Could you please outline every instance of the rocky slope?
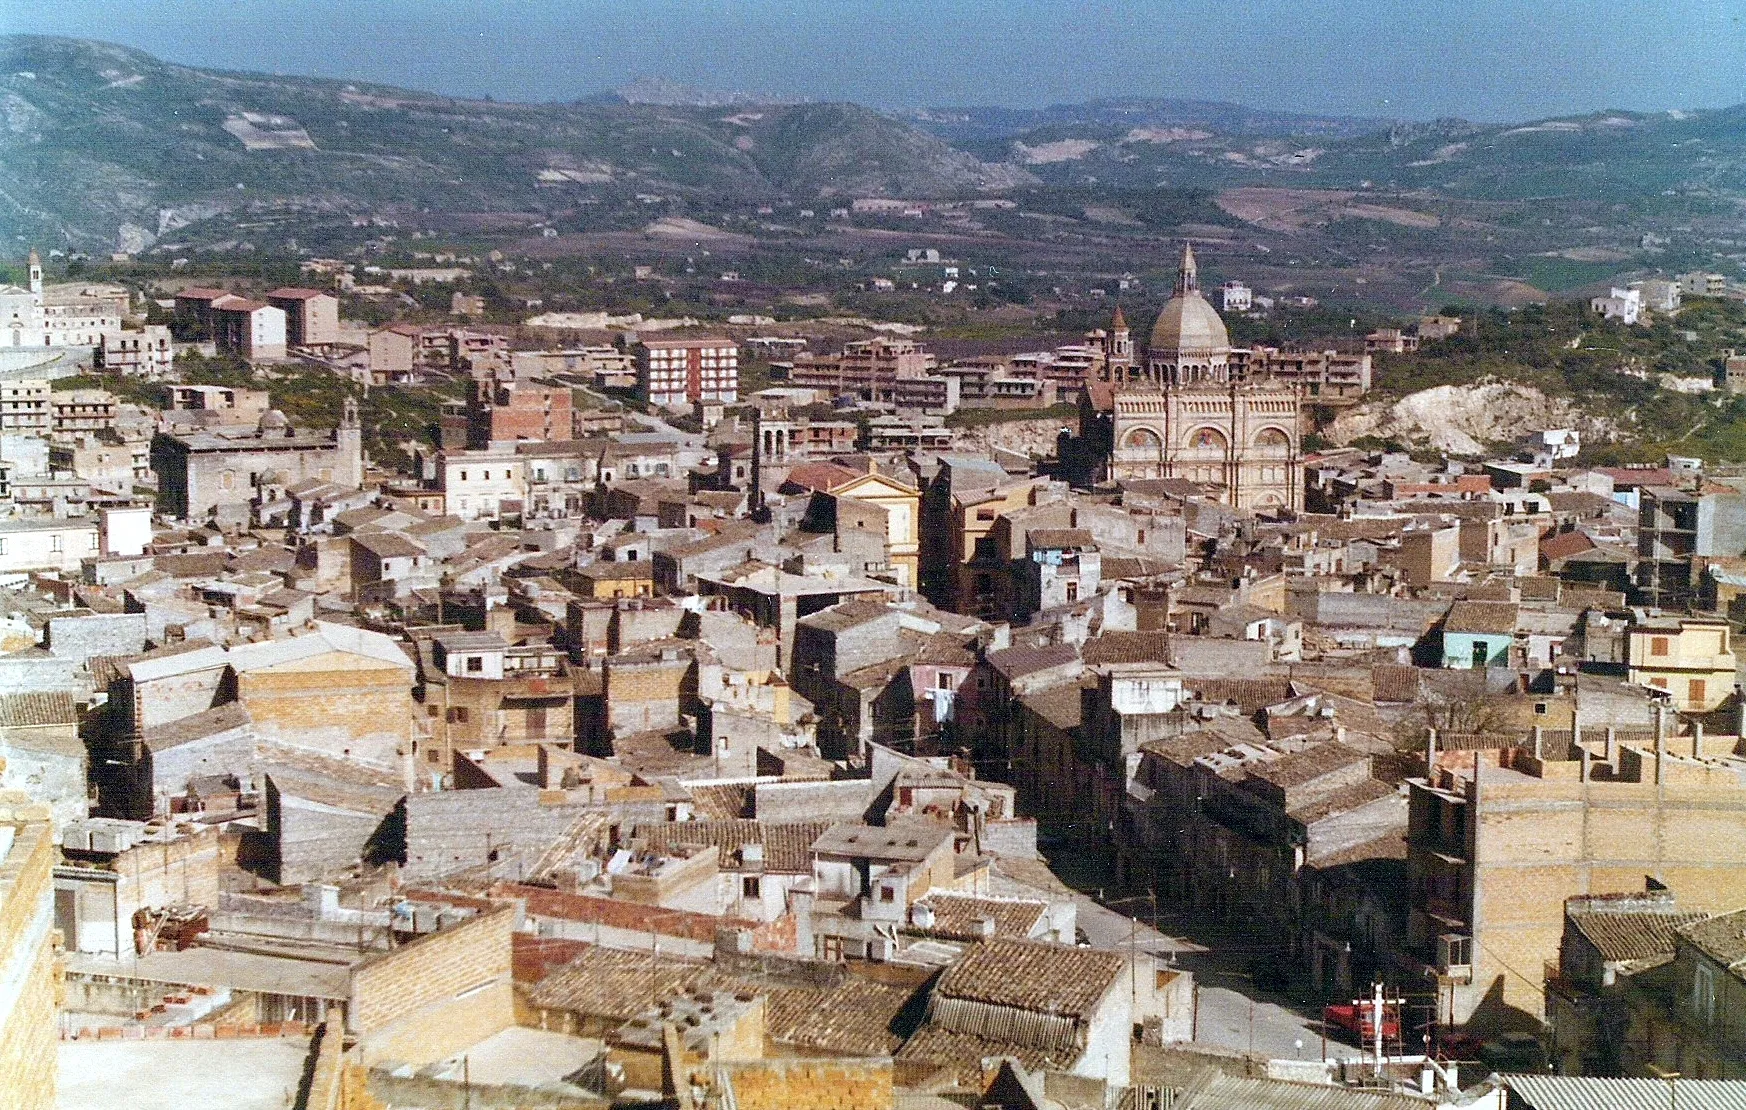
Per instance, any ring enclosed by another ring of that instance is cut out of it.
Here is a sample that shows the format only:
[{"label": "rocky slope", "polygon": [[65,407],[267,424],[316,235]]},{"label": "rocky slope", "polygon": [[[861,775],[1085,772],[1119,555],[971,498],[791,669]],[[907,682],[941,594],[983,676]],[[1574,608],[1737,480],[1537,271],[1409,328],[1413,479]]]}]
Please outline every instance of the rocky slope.
[{"label": "rocky slope", "polygon": [[1394,399],[1371,400],[1342,413],[1327,432],[1332,442],[1343,445],[1363,436],[1398,441],[1412,447],[1426,447],[1459,456],[1486,455],[1491,444],[1512,443],[1529,431],[1573,426],[1590,439],[1608,439],[1617,431],[1609,421],[1585,412],[1568,399],[1548,396],[1535,388],[1514,383],[1484,382],[1469,386],[1437,386]]}]

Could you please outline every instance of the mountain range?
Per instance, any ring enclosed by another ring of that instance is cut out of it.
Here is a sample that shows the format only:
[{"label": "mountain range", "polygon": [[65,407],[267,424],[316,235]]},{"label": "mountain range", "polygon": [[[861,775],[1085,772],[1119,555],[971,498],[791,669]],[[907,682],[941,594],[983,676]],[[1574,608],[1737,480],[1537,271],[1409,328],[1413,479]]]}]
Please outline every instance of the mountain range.
[{"label": "mountain range", "polygon": [[356,219],[425,211],[460,214],[549,212],[603,194],[667,194],[723,203],[878,196],[934,197],[1059,187],[1223,189],[1238,186],[1412,190],[1485,201],[1551,197],[1613,203],[1656,203],[1671,193],[1713,206],[1746,199],[1746,108],[1653,114],[1612,112],[1507,126],[1448,121],[1420,124],[1263,111],[1212,101],[1117,99],[1031,110],[968,107],[884,113],[850,103],[766,103],[742,96],[712,97],[654,78],[615,95],[572,104],[520,104],[460,99],[358,82],[213,70],[167,63],[134,49],[86,40],[6,35],[0,42],[0,236],[72,249],[141,249],[174,230],[210,220],[240,225],[263,214]]}]

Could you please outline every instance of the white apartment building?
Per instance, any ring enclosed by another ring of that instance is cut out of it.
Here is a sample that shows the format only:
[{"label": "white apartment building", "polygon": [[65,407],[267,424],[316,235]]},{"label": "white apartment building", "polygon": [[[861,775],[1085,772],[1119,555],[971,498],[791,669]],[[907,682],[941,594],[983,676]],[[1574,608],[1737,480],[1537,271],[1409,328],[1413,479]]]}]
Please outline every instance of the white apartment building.
[{"label": "white apartment building", "polygon": [[1232,280],[1221,285],[1222,311],[1226,313],[1251,311],[1253,305],[1253,289],[1238,281]]}]

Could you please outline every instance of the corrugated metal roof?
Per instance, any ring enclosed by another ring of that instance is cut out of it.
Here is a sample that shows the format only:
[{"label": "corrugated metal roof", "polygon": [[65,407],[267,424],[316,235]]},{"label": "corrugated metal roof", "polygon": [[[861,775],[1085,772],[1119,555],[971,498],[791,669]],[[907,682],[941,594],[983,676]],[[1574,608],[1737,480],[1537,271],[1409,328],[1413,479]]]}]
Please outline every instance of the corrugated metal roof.
[{"label": "corrugated metal roof", "polygon": [[1664,1110],[1674,1105],[1683,1110],[1746,1110],[1746,1081],[1681,1079],[1672,1081],[1656,1079],[1512,1075],[1499,1078],[1524,1106],[1539,1110]]},{"label": "corrugated metal roof", "polygon": [[1189,1086],[1175,1102],[1176,1110],[1331,1110],[1427,1110],[1432,1104],[1425,1100],[1395,1093],[1360,1090],[1337,1086],[1232,1076],[1210,1071]]}]

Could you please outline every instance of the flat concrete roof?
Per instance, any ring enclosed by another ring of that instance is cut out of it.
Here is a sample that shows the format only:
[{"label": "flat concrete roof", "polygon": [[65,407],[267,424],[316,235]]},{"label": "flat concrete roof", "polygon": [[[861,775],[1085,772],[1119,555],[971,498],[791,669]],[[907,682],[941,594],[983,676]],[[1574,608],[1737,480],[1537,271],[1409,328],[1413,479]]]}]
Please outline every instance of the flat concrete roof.
[{"label": "flat concrete roof", "polygon": [[85,954],[68,954],[67,971],[71,974],[96,974],[134,978],[179,985],[221,987],[292,996],[342,1000],[350,998],[350,964],[211,948],[197,947],[180,952],[160,951],[135,958],[116,959]]},{"label": "flat concrete roof", "polygon": [[296,1098],[310,1046],[309,1036],[297,1037],[222,1040],[64,1041],[59,1044],[58,1110],[179,1110],[222,1106],[229,1110],[282,1110]]}]

